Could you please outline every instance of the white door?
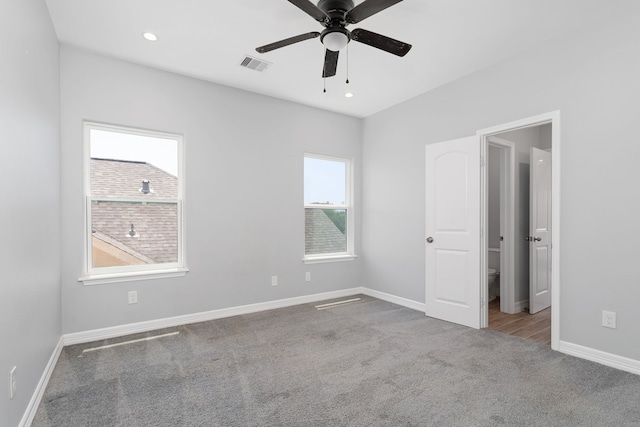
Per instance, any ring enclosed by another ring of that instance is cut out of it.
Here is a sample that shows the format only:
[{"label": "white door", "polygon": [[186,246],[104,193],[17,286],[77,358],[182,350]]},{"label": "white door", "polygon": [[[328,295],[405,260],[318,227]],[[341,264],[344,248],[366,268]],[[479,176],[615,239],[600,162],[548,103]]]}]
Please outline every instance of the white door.
[{"label": "white door", "polygon": [[551,154],[532,146],[530,155],[531,161],[530,188],[530,231],[529,235],[530,255],[530,314],[536,313],[551,306],[551,235],[552,231],[551,214],[552,187],[551,164],[552,159]]},{"label": "white door", "polygon": [[425,315],[475,328],[480,328],[480,143],[478,137],[474,136],[426,146],[426,290]]}]

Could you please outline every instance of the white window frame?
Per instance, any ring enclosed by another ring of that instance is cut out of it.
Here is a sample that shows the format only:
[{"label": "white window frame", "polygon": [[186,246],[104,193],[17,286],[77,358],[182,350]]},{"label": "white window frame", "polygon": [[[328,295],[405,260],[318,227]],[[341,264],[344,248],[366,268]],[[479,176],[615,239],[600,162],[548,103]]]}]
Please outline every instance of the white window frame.
[{"label": "white window frame", "polygon": [[[160,278],[184,276],[188,271],[186,264],[183,211],[184,207],[184,139],[182,135],[86,121],[83,124],[84,152],[84,188],[85,204],[84,227],[84,252],[83,275],[78,279],[86,285],[124,282]],[[104,200],[114,201],[137,202],[145,203],[150,201],[142,197],[119,197],[95,196],[91,195],[90,166],[91,153],[90,146],[90,134],[91,130],[99,130],[134,135],[177,140],[178,181],[178,194],[176,199],[154,199],[153,203],[165,203],[176,204],[177,210],[177,231],[178,239],[177,243],[178,261],[173,263],[165,263],[92,268],[92,233],[91,208],[92,202]]]},{"label": "white window frame", "polygon": [[350,261],[356,259],[354,243],[355,230],[355,225],[353,199],[354,189],[353,174],[353,160],[341,157],[305,152],[303,158],[308,158],[345,163],[345,203],[342,205],[330,205],[304,204],[303,213],[309,208],[314,209],[344,209],[346,213],[346,228],[347,250],[344,252],[306,255],[306,237],[303,232],[303,250],[304,256],[302,261],[306,264],[323,263],[341,261]]}]

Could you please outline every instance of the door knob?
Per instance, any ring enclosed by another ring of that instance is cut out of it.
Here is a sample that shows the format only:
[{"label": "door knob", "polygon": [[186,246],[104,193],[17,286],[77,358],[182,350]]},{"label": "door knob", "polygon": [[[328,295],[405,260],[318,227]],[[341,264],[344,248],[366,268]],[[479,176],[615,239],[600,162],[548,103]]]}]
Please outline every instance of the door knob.
[{"label": "door knob", "polygon": [[431,243],[435,240],[431,237],[429,237],[426,239],[427,243]]},{"label": "door knob", "polygon": [[535,237],[534,236],[533,241],[540,241],[543,240],[539,237]]},{"label": "door knob", "polygon": [[531,241],[531,236],[525,236],[525,240],[527,241]]}]

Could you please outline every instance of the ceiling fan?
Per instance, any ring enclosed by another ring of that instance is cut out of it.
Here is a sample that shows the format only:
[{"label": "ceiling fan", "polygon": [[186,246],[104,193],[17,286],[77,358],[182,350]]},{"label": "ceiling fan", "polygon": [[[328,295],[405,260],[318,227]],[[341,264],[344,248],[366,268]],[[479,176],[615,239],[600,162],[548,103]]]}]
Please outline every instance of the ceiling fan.
[{"label": "ceiling fan", "polygon": [[296,43],[319,37],[325,48],[325,59],[322,78],[335,76],[338,62],[339,51],[346,46],[352,40],[377,48],[401,57],[405,56],[411,49],[411,45],[370,31],[358,28],[350,31],[345,28],[349,25],[357,23],[403,0],[366,0],[354,7],[353,0],[319,0],[316,6],[308,0],[287,0],[309,15],[326,28],[321,32],[311,32],[298,35],[256,48],[257,52],[264,53]]}]

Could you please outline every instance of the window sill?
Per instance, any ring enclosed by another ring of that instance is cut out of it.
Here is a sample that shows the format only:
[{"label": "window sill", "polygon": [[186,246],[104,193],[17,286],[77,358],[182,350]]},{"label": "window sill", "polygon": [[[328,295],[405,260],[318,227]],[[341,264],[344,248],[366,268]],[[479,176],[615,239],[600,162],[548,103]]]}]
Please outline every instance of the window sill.
[{"label": "window sill", "polygon": [[185,276],[188,271],[188,268],[183,267],[181,268],[176,268],[161,270],[139,271],[135,272],[117,273],[102,274],[86,275],[79,278],[78,281],[83,282],[84,285],[96,285],[112,283],[118,283],[143,280],[177,277]]},{"label": "window sill", "polygon": [[332,262],[353,261],[358,257],[355,255],[329,255],[327,256],[322,256],[306,257],[302,259],[305,264],[309,264],[326,263]]}]

